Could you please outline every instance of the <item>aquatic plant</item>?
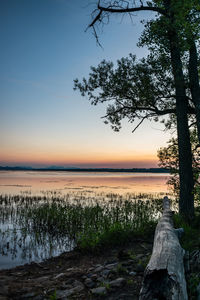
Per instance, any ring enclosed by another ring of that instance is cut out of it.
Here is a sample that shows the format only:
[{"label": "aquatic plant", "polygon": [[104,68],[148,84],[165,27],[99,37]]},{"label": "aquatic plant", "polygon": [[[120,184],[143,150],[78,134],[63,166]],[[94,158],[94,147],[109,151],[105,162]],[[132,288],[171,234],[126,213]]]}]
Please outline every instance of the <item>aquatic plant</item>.
[{"label": "aquatic plant", "polygon": [[[38,248],[43,244],[47,243],[50,249],[61,241],[66,244],[66,250],[76,246],[82,250],[92,251],[103,246],[107,246],[126,243],[130,241],[136,235],[148,233],[153,230],[156,221],[159,217],[162,205],[161,196],[155,199],[155,195],[143,194],[127,194],[122,196],[118,194],[110,193],[91,194],[86,192],[79,191],[67,193],[64,197],[56,193],[45,193],[41,196],[33,196],[29,194],[12,195],[0,195],[0,216],[1,224],[9,223],[12,224],[12,231],[20,232],[19,236],[14,236],[17,244],[24,248],[24,253],[26,253],[29,246]],[[5,248],[7,244],[1,243]]]}]

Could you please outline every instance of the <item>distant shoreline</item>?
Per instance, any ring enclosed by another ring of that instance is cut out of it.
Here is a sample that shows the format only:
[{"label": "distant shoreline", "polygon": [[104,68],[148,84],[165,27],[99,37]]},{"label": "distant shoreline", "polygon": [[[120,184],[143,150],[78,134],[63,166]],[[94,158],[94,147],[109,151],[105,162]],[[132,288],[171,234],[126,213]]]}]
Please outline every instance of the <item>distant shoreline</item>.
[{"label": "distant shoreline", "polygon": [[112,172],[131,173],[170,173],[170,170],[162,168],[130,168],[132,169],[123,168],[117,169],[113,168],[41,168],[21,167],[7,167],[9,166],[4,167],[0,166],[0,171],[41,171],[48,172],[46,171],[54,172],[52,171],[61,172],[107,172]]}]

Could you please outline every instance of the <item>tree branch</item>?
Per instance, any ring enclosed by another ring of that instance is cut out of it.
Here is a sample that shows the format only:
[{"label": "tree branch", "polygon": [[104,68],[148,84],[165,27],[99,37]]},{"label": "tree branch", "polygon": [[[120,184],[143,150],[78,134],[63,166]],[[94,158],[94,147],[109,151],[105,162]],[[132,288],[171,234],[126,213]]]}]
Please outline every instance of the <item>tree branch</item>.
[{"label": "tree branch", "polygon": [[142,119],[132,131],[133,134],[137,129],[143,122],[144,120],[151,116],[151,114],[147,114],[149,115],[144,116]]},{"label": "tree branch", "polygon": [[154,7],[146,6],[141,5],[140,7],[136,7],[128,8],[130,7],[124,8],[114,8],[111,6],[105,7],[101,6],[98,2],[98,6],[97,6],[99,11],[95,18],[94,19],[88,26],[86,30],[91,27],[95,28],[94,27],[94,26],[97,21],[101,21],[101,16],[103,12],[116,13],[131,13],[141,11],[153,11],[163,15],[168,16],[167,13],[167,11],[158,7]]},{"label": "tree branch", "polygon": [[167,17],[167,13],[166,10],[156,7],[144,6],[128,8],[117,8],[107,7],[103,7],[99,5],[98,4],[98,9],[103,12],[103,11],[113,13],[130,13],[140,11],[152,11],[157,12],[163,15],[166,15]]}]

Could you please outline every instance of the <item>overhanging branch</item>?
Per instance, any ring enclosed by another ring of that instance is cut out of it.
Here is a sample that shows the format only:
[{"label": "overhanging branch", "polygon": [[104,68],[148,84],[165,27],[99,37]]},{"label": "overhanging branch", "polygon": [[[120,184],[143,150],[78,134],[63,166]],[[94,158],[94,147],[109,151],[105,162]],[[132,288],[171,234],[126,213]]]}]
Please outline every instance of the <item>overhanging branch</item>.
[{"label": "overhanging branch", "polygon": [[152,11],[157,12],[163,15],[167,15],[167,14],[166,10],[157,7],[149,6],[144,6],[128,8],[117,8],[107,7],[103,7],[99,5],[98,4],[98,9],[103,12],[118,13],[129,13],[141,11]]},{"label": "overhanging branch", "polygon": [[91,27],[93,27],[93,29],[97,21],[101,22],[101,17],[103,12],[114,13],[130,13],[142,11],[151,11],[156,12],[162,15],[168,16],[166,10],[158,7],[152,6],[144,6],[142,5],[138,7],[134,7],[128,8],[130,7],[122,8],[113,8],[113,6],[109,6],[107,7],[101,6],[98,2],[98,13],[94,19],[88,26],[86,30]]}]

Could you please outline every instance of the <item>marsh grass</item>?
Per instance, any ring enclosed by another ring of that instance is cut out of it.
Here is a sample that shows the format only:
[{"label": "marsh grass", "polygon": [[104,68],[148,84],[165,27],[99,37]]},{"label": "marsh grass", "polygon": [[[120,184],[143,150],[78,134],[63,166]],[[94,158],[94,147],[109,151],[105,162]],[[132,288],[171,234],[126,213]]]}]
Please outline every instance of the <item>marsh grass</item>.
[{"label": "marsh grass", "polygon": [[[122,196],[118,194],[110,193],[111,194],[102,193],[94,195],[86,192],[82,192],[78,191],[69,193],[63,196],[55,192],[45,193],[41,196],[32,196],[30,193],[11,196],[12,195],[0,195],[0,216],[1,224],[6,223],[10,225],[14,237],[14,232],[20,231],[20,243],[25,242],[28,235],[35,241],[29,241],[36,246],[44,243],[48,243],[50,248],[56,240],[64,241],[65,236],[66,240],[83,251],[94,251],[105,246],[119,245],[130,242],[135,236],[142,235],[148,235],[154,230],[157,219],[159,218],[162,207],[161,195],[155,199],[155,195],[145,194],[127,194]],[[2,233],[6,236],[6,230]],[[17,234],[15,234],[15,240],[17,240]],[[7,235],[11,231],[7,231]]]}]

